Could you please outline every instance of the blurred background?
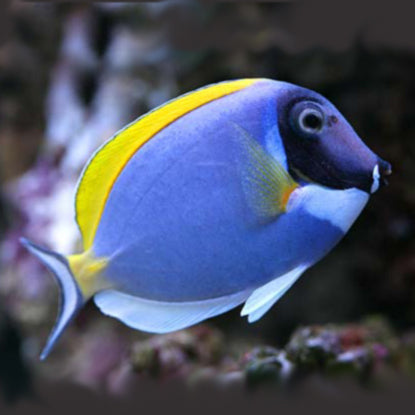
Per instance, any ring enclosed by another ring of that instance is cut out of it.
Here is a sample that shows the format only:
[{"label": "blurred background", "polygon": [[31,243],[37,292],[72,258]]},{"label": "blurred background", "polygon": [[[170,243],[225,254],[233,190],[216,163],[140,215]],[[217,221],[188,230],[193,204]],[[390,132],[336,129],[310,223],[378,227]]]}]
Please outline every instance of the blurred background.
[{"label": "blurred background", "polygon": [[[264,383],[290,384],[316,375],[328,383],[333,377],[348,376],[358,383],[389,382],[398,374],[415,377],[415,136],[415,35],[409,5],[336,3],[309,2],[261,3],[166,2],[141,4],[113,3],[87,5],[11,2],[7,37],[0,46],[0,390],[6,403],[35,395],[38,382],[70,382],[113,395],[133,394],[140,379],[177,380],[186,384],[209,383],[255,387]],[[375,195],[348,235],[328,257],[311,269],[281,301],[257,324],[249,326],[236,310],[197,327],[167,336],[151,336],[133,331],[100,313],[89,303],[63,337],[46,363],[37,360],[57,313],[57,288],[48,272],[18,244],[21,235],[65,254],[78,251],[80,240],[73,216],[73,195],[79,173],[92,152],[122,126],[173,97],[209,83],[243,77],[267,77],[291,82],[316,90],[334,102],[373,151],[392,163],[394,173],[387,188]]]}]

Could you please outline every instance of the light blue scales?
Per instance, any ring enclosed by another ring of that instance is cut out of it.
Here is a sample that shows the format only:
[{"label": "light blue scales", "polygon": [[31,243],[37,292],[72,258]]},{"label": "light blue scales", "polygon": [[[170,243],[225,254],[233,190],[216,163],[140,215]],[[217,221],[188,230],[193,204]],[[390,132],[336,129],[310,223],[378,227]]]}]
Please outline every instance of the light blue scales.
[{"label": "light blue scales", "polygon": [[[264,86],[256,86],[210,103],[190,113],[164,129],[143,146],[128,163],[115,183],[102,216],[93,247],[96,256],[111,258],[105,274],[126,292],[146,298],[164,301],[181,301],[200,300],[231,294],[247,288],[255,288],[303,264],[310,264],[321,258],[342,236],[342,230],[326,221],[310,216],[303,207],[264,225],[247,206],[241,183],[239,144],[241,134],[230,121],[242,126],[252,137],[265,144],[265,138],[282,143],[275,128],[273,137],[268,133],[276,124],[276,92],[268,87],[264,93]],[[281,160],[285,159],[281,150],[275,155]]]},{"label": "light blue scales", "polygon": [[[173,101],[132,123],[96,152],[84,172],[77,193],[77,219],[84,237],[85,253],[68,259],[69,273],[55,272],[58,279],[71,275],[78,285],[83,302],[92,296],[103,313],[116,317],[131,327],[150,332],[168,332],[186,327],[229,310],[245,302],[242,314],[255,322],[281,297],[304,271],[327,254],[349,229],[390,167],[367,148],[335,107],[320,95],[300,87],[272,80],[257,79],[225,82],[201,89]],[[74,316],[80,303],[64,299],[61,316]],[[57,268],[46,257],[44,249],[37,254],[51,269]],[[61,333],[60,328],[51,335],[47,352]],[[36,254],[38,247],[26,242],[30,250]],[[95,201],[100,201],[101,209],[93,210]]]}]

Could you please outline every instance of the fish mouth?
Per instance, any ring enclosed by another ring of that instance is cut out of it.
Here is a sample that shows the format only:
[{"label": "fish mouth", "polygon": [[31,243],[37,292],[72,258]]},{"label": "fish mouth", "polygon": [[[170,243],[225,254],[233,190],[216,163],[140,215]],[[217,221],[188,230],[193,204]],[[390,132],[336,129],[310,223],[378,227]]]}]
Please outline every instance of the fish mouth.
[{"label": "fish mouth", "polygon": [[378,163],[374,167],[372,173],[372,185],[370,191],[371,194],[375,193],[379,188],[388,185],[388,181],[385,177],[392,175],[392,168],[391,164],[381,159],[378,159]]}]

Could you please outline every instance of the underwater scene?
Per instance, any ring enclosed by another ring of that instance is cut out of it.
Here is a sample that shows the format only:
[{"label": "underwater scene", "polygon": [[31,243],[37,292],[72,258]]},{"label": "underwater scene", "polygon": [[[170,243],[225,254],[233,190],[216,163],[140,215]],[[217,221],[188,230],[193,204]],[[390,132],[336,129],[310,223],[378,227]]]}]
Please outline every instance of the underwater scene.
[{"label": "underwater scene", "polygon": [[[398,389],[413,395],[415,380],[415,45],[410,12],[389,6],[358,6],[284,2],[232,2],[66,3],[13,1],[8,9],[6,37],[0,43],[0,413],[43,413],[41,408],[68,410],[74,398],[57,398],[79,392],[92,406],[96,401],[109,410],[125,402],[138,410],[154,404],[145,395],[171,388],[185,401],[190,394],[204,403],[209,388],[224,396],[287,396],[303,389],[318,397],[337,396],[347,385],[360,395]],[[403,30],[384,27],[387,18]]]}]

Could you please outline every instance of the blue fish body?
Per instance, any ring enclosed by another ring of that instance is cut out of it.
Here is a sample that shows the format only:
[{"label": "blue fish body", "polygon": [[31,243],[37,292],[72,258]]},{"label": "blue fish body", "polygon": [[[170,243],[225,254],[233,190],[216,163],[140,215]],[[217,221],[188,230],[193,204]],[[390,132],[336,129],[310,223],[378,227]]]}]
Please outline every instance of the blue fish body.
[{"label": "blue fish body", "polygon": [[[69,259],[68,268],[84,299],[93,296],[103,312],[118,318],[132,327],[147,331],[164,332],[183,328],[246,302],[242,313],[254,321],[261,317],[304,271],[325,256],[343,237],[367,203],[370,193],[378,189],[382,174],[391,169],[364,145],[347,122],[333,105],[316,93],[290,84],[271,80],[257,80],[244,87],[194,107],[164,125],[125,162],[109,188],[91,243],[82,259]],[[46,355],[62,330],[49,339]],[[40,259],[54,271],[55,267],[39,254]],[[37,247],[27,242],[29,249],[36,254]],[[68,318],[80,308],[77,301]],[[117,135],[121,138],[131,126]],[[87,167],[83,180],[90,174]]]}]

